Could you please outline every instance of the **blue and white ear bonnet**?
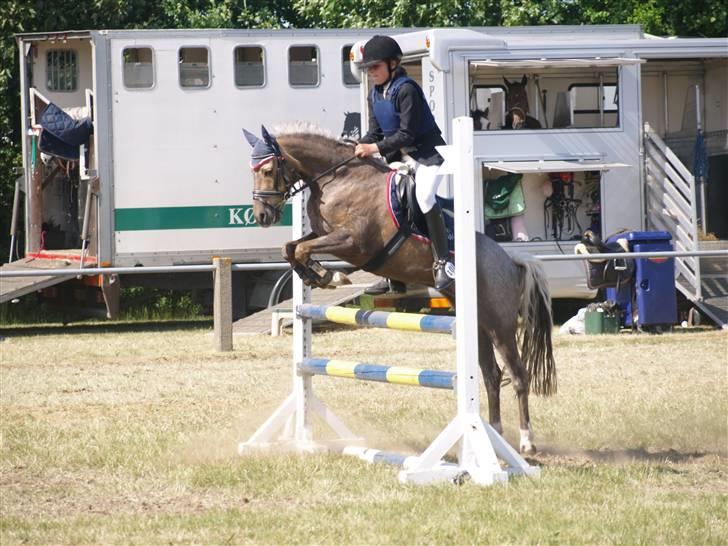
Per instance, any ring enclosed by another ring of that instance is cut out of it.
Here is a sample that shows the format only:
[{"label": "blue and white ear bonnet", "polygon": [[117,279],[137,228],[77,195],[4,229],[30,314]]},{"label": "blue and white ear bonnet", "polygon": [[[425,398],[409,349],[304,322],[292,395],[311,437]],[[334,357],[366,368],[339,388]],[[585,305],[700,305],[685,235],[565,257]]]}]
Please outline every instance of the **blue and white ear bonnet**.
[{"label": "blue and white ear bonnet", "polygon": [[250,167],[255,171],[259,170],[264,164],[277,157],[282,157],[276,138],[269,134],[265,127],[261,126],[262,139],[243,128],[244,136],[252,147]]}]

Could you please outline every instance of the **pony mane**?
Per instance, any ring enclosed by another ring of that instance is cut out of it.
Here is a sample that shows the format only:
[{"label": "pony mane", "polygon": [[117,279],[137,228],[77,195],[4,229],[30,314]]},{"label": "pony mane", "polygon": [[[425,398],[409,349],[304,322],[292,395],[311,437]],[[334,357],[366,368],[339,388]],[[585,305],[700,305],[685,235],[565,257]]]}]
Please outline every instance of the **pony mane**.
[{"label": "pony mane", "polygon": [[285,137],[301,137],[309,143],[326,149],[329,153],[333,153],[335,157],[342,159],[353,153],[352,144],[344,142],[336,136],[330,131],[310,122],[302,121],[298,121],[290,123],[276,126],[271,131],[276,138]]},{"label": "pony mane", "polygon": [[312,122],[304,121],[298,121],[290,123],[275,126],[271,132],[277,137],[287,135],[291,136],[295,135],[314,136],[323,137],[333,141],[338,141],[337,137],[329,130],[321,127]]}]

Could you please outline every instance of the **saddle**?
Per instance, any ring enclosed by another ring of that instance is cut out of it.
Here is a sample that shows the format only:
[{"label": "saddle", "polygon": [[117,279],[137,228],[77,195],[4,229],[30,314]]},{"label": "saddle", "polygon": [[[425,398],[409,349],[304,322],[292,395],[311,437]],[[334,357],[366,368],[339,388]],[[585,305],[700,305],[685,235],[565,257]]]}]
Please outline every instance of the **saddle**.
[{"label": "saddle", "polygon": [[[402,167],[397,163],[390,165],[397,168],[390,179],[390,186],[388,194],[390,212],[397,226],[410,234],[429,240],[429,233],[424,215],[416,199],[416,183],[414,178],[406,165]],[[436,200],[442,211],[446,227],[448,231],[448,246],[450,251],[454,251],[454,200],[436,196]]]},{"label": "saddle", "polygon": [[[611,259],[586,260],[587,285],[590,289],[609,288],[618,288],[632,280],[635,270],[635,263],[633,259],[617,258]],[[575,254],[592,254],[597,253],[618,254],[630,251],[627,242],[616,234],[609,237],[605,243],[595,234],[588,229],[582,236],[581,242],[575,246]]]},{"label": "saddle", "polygon": [[416,184],[413,171],[405,163],[396,162],[389,164],[396,172],[393,179],[393,184],[395,188],[395,196],[400,205],[405,212],[406,224],[412,228],[416,227],[416,218],[422,217],[422,213],[416,198]]}]

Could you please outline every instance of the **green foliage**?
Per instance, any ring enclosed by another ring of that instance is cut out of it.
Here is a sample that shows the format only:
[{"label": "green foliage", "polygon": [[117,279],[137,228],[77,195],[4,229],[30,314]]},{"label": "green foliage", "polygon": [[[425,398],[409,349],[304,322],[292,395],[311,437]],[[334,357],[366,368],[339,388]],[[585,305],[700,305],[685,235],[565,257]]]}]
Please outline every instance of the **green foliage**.
[{"label": "green foliage", "polygon": [[373,0],[366,2],[354,0],[294,0],[293,4],[306,26],[327,28],[342,27],[372,28],[383,27],[441,27],[498,25],[501,21],[501,4],[496,0],[477,0],[473,1],[453,0],[439,0],[424,2],[413,0]]},{"label": "green foliage", "polygon": [[[203,316],[203,306],[197,301],[193,292],[189,291],[170,290],[141,287],[132,287],[121,289],[120,302],[121,312],[119,321],[187,320]],[[53,300],[46,300],[34,293],[21,297],[18,301],[0,304],[0,325],[35,325],[61,323],[96,322],[97,318],[91,318],[87,310],[71,306],[58,307]],[[99,305],[96,310],[102,311],[103,307]]]},{"label": "green foliage", "polygon": [[136,287],[121,290],[121,320],[134,320],[187,319],[199,316],[202,311],[201,305],[195,302],[193,297],[189,291],[178,291]]}]

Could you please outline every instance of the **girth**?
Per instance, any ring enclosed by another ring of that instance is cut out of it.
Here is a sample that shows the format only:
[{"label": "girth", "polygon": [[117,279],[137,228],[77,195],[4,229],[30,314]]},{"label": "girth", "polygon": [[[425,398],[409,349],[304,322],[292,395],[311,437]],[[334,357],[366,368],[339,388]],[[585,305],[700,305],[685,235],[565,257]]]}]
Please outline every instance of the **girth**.
[{"label": "girth", "polygon": [[394,256],[399,249],[412,233],[410,226],[413,224],[415,216],[419,213],[419,209],[415,194],[415,181],[413,176],[409,175],[402,176],[400,183],[397,188],[397,194],[401,204],[407,209],[407,221],[401,223],[398,230],[382,249],[382,250],[365,263],[360,269],[370,272],[374,272],[382,266],[389,259]]}]

